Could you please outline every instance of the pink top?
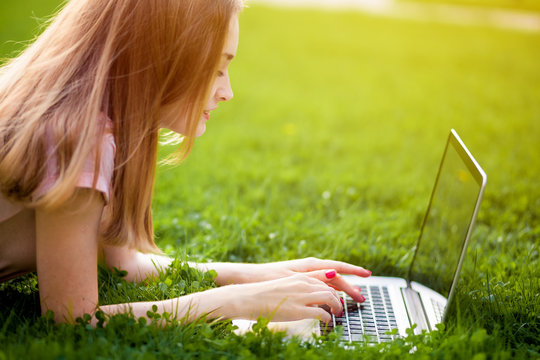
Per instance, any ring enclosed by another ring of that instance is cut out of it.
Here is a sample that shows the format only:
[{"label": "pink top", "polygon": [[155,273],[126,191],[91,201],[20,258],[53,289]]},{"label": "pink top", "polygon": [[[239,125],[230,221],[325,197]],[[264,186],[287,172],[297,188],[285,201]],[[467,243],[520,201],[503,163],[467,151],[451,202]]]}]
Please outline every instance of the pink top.
[{"label": "pink top", "polygon": [[[13,278],[28,272],[35,271],[35,210],[25,207],[21,204],[11,202],[0,194],[0,282]],[[116,146],[112,132],[112,122],[106,117],[107,129],[101,143],[100,173],[98,174],[95,189],[102,193],[107,204],[109,200],[112,176],[113,175]],[[86,161],[77,186],[83,188],[93,188],[95,160],[95,153],[93,152]],[[47,172],[44,180],[34,195],[38,197],[48,192],[56,180],[56,158],[52,157],[47,166]],[[47,151],[51,155],[54,150],[51,145]]]}]

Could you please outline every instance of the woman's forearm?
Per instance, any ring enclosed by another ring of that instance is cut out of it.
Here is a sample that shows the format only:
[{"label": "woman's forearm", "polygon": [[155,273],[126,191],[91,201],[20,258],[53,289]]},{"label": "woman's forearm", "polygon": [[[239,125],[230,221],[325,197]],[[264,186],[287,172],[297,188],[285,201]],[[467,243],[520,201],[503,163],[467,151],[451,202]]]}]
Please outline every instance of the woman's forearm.
[{"label": "woman's forearm", "polygon": [[[159,271],[168,267],[174,259],[167,256],[152,254],[145,254],[132,249],[128,249],[124,247],[120,247],[104,246],[102,258],[109,268],[115,267],[119,269],[127,271],[126,281],[143,281],[150,276],[157,276]],[[214,270],[217,272],[216,283],[221,286],[224,285],[244,283],[249,282],[249,276],[253,271],[253,265],[240,263],[199,263],[189,262],[189,265],[202,271]]]},{"label": "woman's forearm", "polygon": [[[339,296],[327,283],[331,281],[326,275],[326,270],[320,270],[305,274],[297,274],[272,280],[242,284],[228,285],[168,300],[111,305],[103,306],[99,308],[107,315],[130,312],[136,317],[148,317],[147,312],[153,310],[154,305],[158,307],[156,311],[161,314],[166,312],[170,314],[172,320],[190,322],[202,317],[209,319],[244,319],[253,320],[261,316],[270,317],[274,321],[291,321],[309,318],[322,320],[327,322],[331,320],[330,313],[317,305],[327,305],[335,316],[344,311]],[[217,268],[229,268],[228,264],[219,262]],[[240,264],[246,266],[250,264]]]},{"label": "woman's forearm", "polygon": [[[166,312],[171,314],[171,318],[180,321],[191,322],[203,316],[207,316],[208,319],[228,319],[240,316],[239,307],[235,297],[231,295],[235,291],[230,287],[222,287],[187,295],[176,298],[158,301],[152,301],[107,305],[101,306],[98,308],[108,316],[131,312],[137,318],[143,317],[148,319],[147,312],[152,310],[153,305],[157,305],[157,313],[162,314]],[[97,323],[97,319],[94,316],[93,324]]]},{"label": "woman's forearm", "polygon": [[249,278],[254,269],[254,264],[244,263],[226,263],[222,262],[214,263],[196,263],[188,262],[189,266],[194,267],[202,271],[214,270],[218,273],[214,281],[220,286],[232,284],[240,284],[250,282]]}]

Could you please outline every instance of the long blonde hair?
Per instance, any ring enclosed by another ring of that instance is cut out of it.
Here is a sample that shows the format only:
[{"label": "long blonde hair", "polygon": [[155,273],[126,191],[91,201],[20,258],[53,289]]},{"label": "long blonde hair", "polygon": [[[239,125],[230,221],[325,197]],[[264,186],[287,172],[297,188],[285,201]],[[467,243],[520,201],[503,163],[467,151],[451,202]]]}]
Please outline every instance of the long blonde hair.
[{"label": "long blonde hair", "polygon": [[[157,250],[153,238],[151,203],[155,173],[160,113],[164,106],[177,104],[188,119],[188,130],[179,151],[179,157],[184,158],[191,150],[196,131],[219,61],[231,19],[242,7],[242,0],[74,0],[67,3],[37,40],[21,54],[0,69],[0,188],[4,196],[28,206],[54,208],[66,202],[73,194],[86,159],[95,151],[95,174],[99,173],[101,149],[96,149],[96,139],[102,139],[106,130],[103,121],[97,121],[104,113],[112,120],[116,151],[111,196],[100,235],[104,242],[113,245],[126,245],[144,251]],[[58,177],[52,188],[42,197],[36,198],[34,194],[44,178],[47,162],[47,137],[53,141]]]}]

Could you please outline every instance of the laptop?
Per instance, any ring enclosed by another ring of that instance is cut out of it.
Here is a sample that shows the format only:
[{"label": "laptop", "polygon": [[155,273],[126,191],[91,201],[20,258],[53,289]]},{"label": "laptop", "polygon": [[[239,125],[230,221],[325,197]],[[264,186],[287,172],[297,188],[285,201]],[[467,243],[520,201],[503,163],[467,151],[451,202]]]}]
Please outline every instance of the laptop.
[{"label": "laptop", "polygon": [[[414,252],[406,279],[393,277],[373,276],[366,278],[344,275],[345,279],[354,285],[360,287],[366,300],[364,303],[357,303],[344,293],[341,293],[345,304],[342,317],[333,316],[330,324],[319,323],[319,332],[326,335],[338,326],[343,326],[342,340],[350,341],[386,342],[398,337],[406,336],[406,330],[416,324],[415,333],[434,330],[437,324],[444,321],[450,304],[455,295],[456,286],[486,184],[486,175],[453,128],[449,135],[429,203],[416,245],[410,252]],[[434,289],[426,287],[423,283],[429,283]]]},{"label": "laptop", "polygon": [[[454,129],[449,134],[434,186],[416,245],[411,251],[413,255],[406,279],[394,277],[374,276],[368,278],[346,275],[342,276],[350,283],[361,288],[363,296],[367,299],[364,303],[357,303],[345,293],[340,292],[345,304],[342,317],[333,316],[330,324],[308,319],[290,322],[270,322],[269,328],[309,339],[313,332],[325,335],[335,330],[337,326],[343,326],[342,340],[350,341],[386,342],[407,335],[406,330],[416,324],[415,333],[434,330],[437,324],[444,321],[450,304],[455,294],[456,286],[476,217],[482,200],[487,178],[485,173],[471,154]],[[238,333],[249,331],[254,322],[247,320],[233,320],[238,329]],[[426,287],[423,283],[429,283],[433,288]]]}]

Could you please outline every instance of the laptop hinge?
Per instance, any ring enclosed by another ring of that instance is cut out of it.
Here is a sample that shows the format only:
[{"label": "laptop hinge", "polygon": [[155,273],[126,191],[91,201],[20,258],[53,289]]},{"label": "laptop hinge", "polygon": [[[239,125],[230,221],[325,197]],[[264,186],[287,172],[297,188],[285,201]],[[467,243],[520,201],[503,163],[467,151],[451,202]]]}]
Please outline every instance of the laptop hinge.
[{"label": "laptop hinge", "polygon": [[430,331],[430,329],[425,316],[425,312],[419,293],[410,287],[402,288],[401,289],[402,296],[406,306],[407,313],[411,326],[416,323],[415,334],[420,334],[424,330]]}]

